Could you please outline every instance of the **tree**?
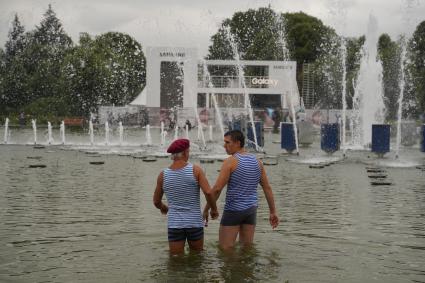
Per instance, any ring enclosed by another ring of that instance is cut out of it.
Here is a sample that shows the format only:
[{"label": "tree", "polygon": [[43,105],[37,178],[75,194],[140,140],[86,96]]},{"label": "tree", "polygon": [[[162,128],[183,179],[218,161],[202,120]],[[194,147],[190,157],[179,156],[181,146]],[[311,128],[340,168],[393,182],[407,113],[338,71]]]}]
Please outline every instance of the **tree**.
[{"label": "tree", "polygon": [[[224,20],[218,32],[211,37],[212,44],[209,48],[209,53],[206,59],[230,59],[234,57],[226,30],[229,30],[236,44],[241,59],[248,60],[278,60],[291,59],[297,61],[297,81],[300,90],[302,85],[302,64],[305,62],[313,62],[328,51],[324,48],[324,43],[335,35],[334,31],[325,25],[318,19],[301,12],[297,13],[292,13],[278,14],[269,7],[266,8],[250,9],[244,12],[238,12],[233,15],[231,19]],[[285,57],[286,50],[285,47],[289,48],[289,58]],[[283,47],[282,39],[287,42]]]},{"label": "tree", "polygon": [[285,23],[286,35],[291,58],[297,61],[297,65],[299,66],[303,63],[311,63],[328,51],[330,46],[335,38],[336,34],[334,30],[324,25],[321,20],[301,12],[296,13],[284,13]]},{"label": "tree", "polygon": [[12,27],[8,34],[8,40],[5,45],[5,52],[6,60],[10,62],[15,56],[23,51],[25,44],[24,30],[24,26],[22,26],[20,22],[17,14],[16,13],[14,19],[12,23]]},{"label": "tree", "polygon": [[314,62],[314,89],[317,99],[315,107],[326,108],[324,109],[342,108],[342,94],[343,58],[341,48],[341,38],[336,36],[326,44],[327,52],[320,55]]},{"label": "tree", "polygon": [[28,86],[31,97],[28,97],[30,101],[43,97],[47,97],[52,96],[59,97],[63,94],[60,88],[60,82],[61,64],[66,54],[72,46],[72,40],[65,32],[50,4],[40,24],[33,32],[27,34],[28,38],[28,45],[25,51],[24,58],[25,67],[30,77]]},{"label": "tree", "polygon": [[5,45],[5,51],[3,55],[3,70],[1,76],[1,86],[0,90],[2,98],[3,111],[8,112],[10,110],[20,106],[23,102],[23,97],[25,97],[26,89],[26,72],[23,65],[22,56],[26,47],[26,38],[24,34],[24,28],[20,23],[17,13],[12,22],[12,26],[8,34],[8,39]]},{"label": "tree", "polygon": [[409,57],[410,63],[408,69],[408,75],[411,79],[411,89],[416,95],[416,110],[425,115],[425,20],[417,26],[415,31],[409,43]]},{"label": "tree", "polygon": [[80,34],[80,45],[73,48],[66,57],[63,62],[62,73],[63,90],[67,94],[67,98],[73,107],[73,112],[81,115],[85,115],[96,110],[101,105],[124,105],[129,103],[140,93],[144,86],[145,82],[145,58],[140,44],[128,35],[116,32],[109,32],[93,39],[87,34]]},{"label": "tree", "polygon": [[60,53],[65,49],[72,45],[72,40],[65,32],[60,21],[57,17],[50,4],[49,4],[48,8],[44,15],[44,17],[41,22],[39,26],[37,26],[34,35],[34,39],[36,43],[45,46],[49,46],[55,48],[51,51],[56,51]]},{"label": "tree", "polygon": [[4,91],[5,77],[4,79],[5,73],[5,69],[6,71],[5,64],[6,66],[5,61],[6,61],[5,57],[5,53],[1,47],[0,49],[0,113],[5,113],[6,103],[6,95]]},{"label": "tree", "polygon": [[400,90],[399,83],[401,78],[400,65],[400,49],[397,42],[392,41],[388,34],[382,34],[378,40],[378,56],[382,63],[383,71],[383,79],[384,101],[386,107],[387,119],[393,120],[397,119],[398,99],[400,94]]},{"label": "tree", "polygon": [[353,99],[355,91],[354,86],[358,76],[359,68],[360,70],[361,49],[365,42],[366,38],[364,35],[357,38],[354,37],[346,39],[347,56],[346,63],[346,75],[347,87],[347,107],[352,109],[353,105]]}]

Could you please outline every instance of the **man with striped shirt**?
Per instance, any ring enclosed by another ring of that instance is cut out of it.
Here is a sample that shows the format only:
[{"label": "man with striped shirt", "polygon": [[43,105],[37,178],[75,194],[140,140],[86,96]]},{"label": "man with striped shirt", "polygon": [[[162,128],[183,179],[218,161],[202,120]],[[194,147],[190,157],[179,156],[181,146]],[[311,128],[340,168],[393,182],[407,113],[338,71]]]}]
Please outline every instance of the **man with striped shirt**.
[{"label": "man with striped shirt", "polygon": [[[231,156],[224,161],[218,177],[213,189],[216,198],[218,198],[223,188],[227,185],[227,190],[224,210],[220,224],[219,237],[219,245],[224,250],[231,249],[235,245],[236,239],[239,235],[239,242],[244,246],[249,246],[253,243],[256,221],[256,213],[258,202],[257,187],[259,183],[262,187],[269,207],[269,222],[273,229],[278,226],[279,220],[276,211],[273,193],[270,185],[262,162],[257,159],[255,155],[246,152],[244,148],[245,140],[243,133],[237,130],[232,130],[224,134],[224,147],[227,153]],[[208,222],[208,212],[209,208],[208,203],[204,210],[204,217]]]},{"label": "man with striped shirt", "polygon": [[[186,241],[187,239],[190,250],[199,251],[203,249],[204,225],[200,204],[200,187],[205,195],[208,205],[212,207],[210,216],[214,219],[218,217],[217,207],[210,187],[204,173],[201,168],[188,162],[190,142],[186,139],[178,139],[173,142],[166,151],[172,154],[173,163],[159,174],[156,187],[153,198],[154,205],[160,210],[162,214],[168,214],[168,235],[170,254],[183,254]],[[168,206],[162,202],[164,192],[168,202]]]}]

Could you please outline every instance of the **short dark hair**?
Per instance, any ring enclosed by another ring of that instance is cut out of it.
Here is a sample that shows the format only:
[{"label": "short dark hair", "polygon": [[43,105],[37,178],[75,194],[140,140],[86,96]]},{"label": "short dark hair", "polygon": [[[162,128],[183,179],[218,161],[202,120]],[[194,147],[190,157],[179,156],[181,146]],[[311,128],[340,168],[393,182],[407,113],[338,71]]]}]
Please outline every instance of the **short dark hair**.
[{"label": "short dark hair", "polygon": [[231,131],[227,131],[224,135],[226,138],[226,136],[230,136],[232,141],[235,142],[239,141],[240,143],[241,148],[243,148],[245,144],[245,138],[243,134],[240,130],[229,130]]}]

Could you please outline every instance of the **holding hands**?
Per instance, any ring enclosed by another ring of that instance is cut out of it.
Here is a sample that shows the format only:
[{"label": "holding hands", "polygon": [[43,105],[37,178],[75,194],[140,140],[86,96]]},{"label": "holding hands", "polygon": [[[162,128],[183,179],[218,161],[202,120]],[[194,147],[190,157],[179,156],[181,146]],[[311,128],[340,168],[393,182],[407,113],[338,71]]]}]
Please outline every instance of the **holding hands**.
[{"label": "holding hands", "polygon": [[215,209],[210,209],[208,205],[206,205],[203,212],[203,217],[205,224],[205,226],[208,226],[209,214],[213,220],[217,219],[219,215],[217,208]]}]

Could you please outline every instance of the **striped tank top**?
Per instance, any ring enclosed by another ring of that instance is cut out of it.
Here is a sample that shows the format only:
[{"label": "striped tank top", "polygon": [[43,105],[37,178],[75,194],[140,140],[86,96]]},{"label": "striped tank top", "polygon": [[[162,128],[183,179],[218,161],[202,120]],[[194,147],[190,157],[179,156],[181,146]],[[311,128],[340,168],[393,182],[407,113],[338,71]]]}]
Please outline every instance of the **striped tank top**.
[{"label": "striped tank top", "polygon": [[187,228],[204,227],[200,204],[200,190],[199,185],[194,176],[193,165],[189,163],[184,167],[176,170],[174,170],[167,168],[163,170],[163,189],[167,199],[169,208],[168,213],[168,228]]},{"label": "striped tank top", "polygon": [[229,211],[239,211],[247,209],[254,206],[258,206],[258,201],[257,188],[260,181],[261,173],[260,167],[256,156],[252,154],[241,154],[237,153],[233,155],[238,160],[238,164],[236,170],[232,172],[228,183],[224,210]]}]

